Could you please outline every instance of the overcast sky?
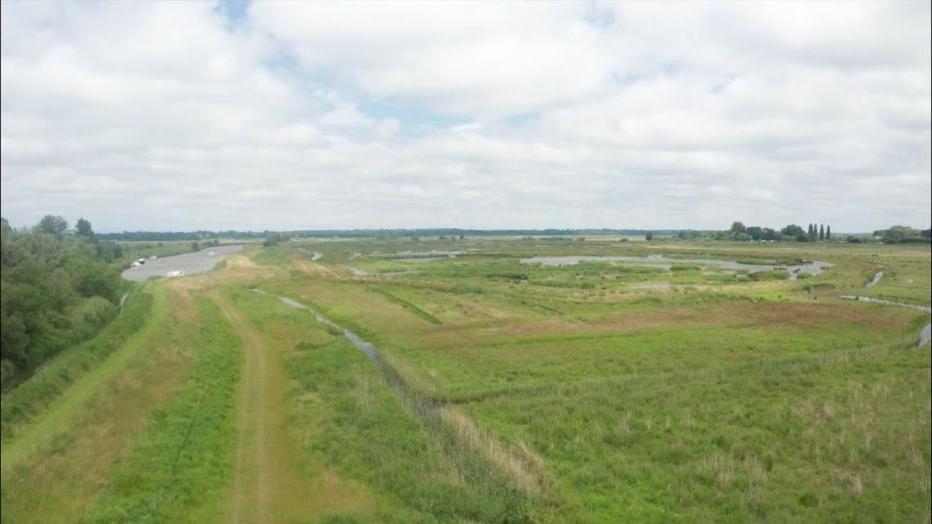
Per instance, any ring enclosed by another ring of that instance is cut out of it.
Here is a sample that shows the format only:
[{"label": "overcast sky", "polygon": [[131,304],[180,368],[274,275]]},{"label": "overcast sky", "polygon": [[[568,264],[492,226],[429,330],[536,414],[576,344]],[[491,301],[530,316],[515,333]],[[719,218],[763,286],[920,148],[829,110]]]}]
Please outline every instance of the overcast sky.
[{"label": "overcast sky", "polygon": [[570,228],[725,228],[734,220],[767,226],[829,222],[835,231],[866,231],[898,223],[930,226],[930,2],[653,3],[541,2],[390,3],[236,2],[2,2],[2,214],[16,226],[33,224],[45,213],[89,218],[97,230],[296,229],[379,227]]}]

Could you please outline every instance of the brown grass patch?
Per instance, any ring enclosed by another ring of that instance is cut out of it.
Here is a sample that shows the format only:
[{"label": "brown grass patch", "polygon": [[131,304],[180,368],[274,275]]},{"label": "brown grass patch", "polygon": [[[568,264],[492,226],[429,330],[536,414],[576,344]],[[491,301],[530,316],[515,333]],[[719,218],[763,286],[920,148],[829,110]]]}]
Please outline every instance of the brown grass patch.
[{"label": "brown grass patch", "polygon": [[440,408],[440,417],[443,424],[452,431],[458,443],[467,449],[480,454],[514,483],[516,487],[531,495],[538,495],[545,490],[547,483],[543,473],[543,459],[526,444],[522,441],[515,446],[509,446],[502,443],[487,431],[482,429],[468,416],[455,408],[449,407]]},{"label": "brown grass patch", "polygon": [[875,330],[896,331],[904,329],[915,314],[908,311],[891,308],[880,308],[841,304],[761,303],[746,302],[694,307],[680,307],[651,310],[626,311],[591,319],[576,320],[564,318],[533,319],[520,322],[501,321],[477,325],[477,323],[437,326],[422,336],[427,345],[442,344],[451,340],[458,340],[457,344],[480,344],[490,340],[556,334],[560,335],[614,333],[679,324],[737,324],[752,327],[771,327],[796,330],[815,330],[834,323],[847,323],[863,325]]}]

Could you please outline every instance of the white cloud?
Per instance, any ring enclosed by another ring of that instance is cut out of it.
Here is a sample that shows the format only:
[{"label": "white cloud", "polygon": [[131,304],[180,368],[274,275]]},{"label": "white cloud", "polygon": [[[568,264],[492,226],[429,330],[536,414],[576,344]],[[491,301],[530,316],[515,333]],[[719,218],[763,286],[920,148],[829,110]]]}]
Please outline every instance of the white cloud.
[{"label": "white cloud", "polygon": [[902,221],[927,228],[930,211],[930,16],[928,3],[512,3],[254,3],[243,22],[231,25],[210,4],[182,2],[116,3],[2,3],[0,125],[3,215],[22,226],[49,212],[90,217],[98,229],[413,227],[723,227],[735,219],[772,226],[817,220],[831,222],[836,231],[874,229]]}]

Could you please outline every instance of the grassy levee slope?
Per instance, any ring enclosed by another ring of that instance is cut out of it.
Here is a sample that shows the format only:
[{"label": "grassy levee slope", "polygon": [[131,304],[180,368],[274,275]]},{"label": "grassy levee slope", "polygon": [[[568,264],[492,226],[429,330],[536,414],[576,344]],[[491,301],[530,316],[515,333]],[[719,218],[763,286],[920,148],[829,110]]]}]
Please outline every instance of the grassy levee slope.
[{"label": "grassy levee slope", "polygon": [[[52,373],[39,372],[35,382],[31,380],[22,386],[28,387],[21,396],[11,392],[10,426],[11,438],[3,443],[2,454],[4,472],[20,463],[66,428],[73,417],[101,385],[121,371],[131,357],[145,342],[165,315],[166,308],[163,288],[156,286],[153,291],[153,301],[151,311],[147,317],[144,310],[126,318],[131,321],[128,327],[114,326],[118,334],[106,329],[101,335],[100,346],[95,345],[97,338],[77,348],[76,357],[94,358],[98,346],[112,351],[97,367],[89,368],[87,364],[73,362],[70,354],[63,355],[61,360],[51,363]],[[50,397],[55,398],[39,416],[35,416],[21,428],[14,429],[15,423],[28,418],[35,406],[47,402]],[[138,314],[145,317],[145,321],[140,328],[124,339],[125,331],[132,327]],[[88,369],[79,379],[68,385],[72,376],[68,364],[73,364],[80,369]],[[115,347],[112,342],[124,340],[124,344]],[[54,393],[64,389],[68,390],[55,397]]]},{"label": "grassy levee slope", "polygon": [[22,426],[15,436],[6,441],[3,449],[2,518],[4,522],[74,522],[89,507],[95,497],[107,484],[111,467],[125,458],[133,438],[145,424],[151,411],[168,397],[184,376],[188,360],[181,348],[187,335],[179,331],[184,315],[168,311],[164,289],[157,285],[152,291],[152,306],[141,329],[132,335],[112,354],[79,378],[43,411],[38,411],[32,421]]},{"label": "grassy levee slope", "polygon": [[152,314],[153,296],[150,291],[137,288],[127,299],[124,310],[108,325],[93,338],[63,352],[44,365],[28,380],[5,395],[0,403],[0,434],[4,443],[15,435],[17,429],[49,405],[78,378],[91,369],[97,366],[115,351],[124,345],[128,339],[138,332],[148,319],[155,320]]},{"label": "grassy levee slope", "polygon": [[200,297],[198,301],[200,321],[196,336],[196,353],[190,374],[181,389],[163,406],[156,411],[133,447],[132,454],[117,468],[107,489],[84,520],[91,522],[200,522],[219,519],[223,512],[224,496],[230,481],[235,441],[235,394],[242,358],[240,340],[230,329],[217,306]]}]

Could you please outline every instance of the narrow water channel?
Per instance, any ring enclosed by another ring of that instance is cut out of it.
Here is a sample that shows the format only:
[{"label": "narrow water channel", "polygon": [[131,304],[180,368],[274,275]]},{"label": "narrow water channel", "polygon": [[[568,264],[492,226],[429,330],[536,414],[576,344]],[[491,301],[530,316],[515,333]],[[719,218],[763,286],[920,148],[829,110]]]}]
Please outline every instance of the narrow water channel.
[{"label": "narrow water channel", "polygon": [[[911,309],[926,313],[932,313],[932,307],[891,301],[867,296],[848,295],[844,295],[839,298],[883,305],[886,305]],[[921,330],[918,338],[917,345],[922,346],[928,343],[932,340],[932,323],[927,323]]]},{"label": "narrow water channel", "polygon": [[[416,414],[423,416],[434,414],[440,406],[439,402],[425,398],[414,393],[406,385],[398,373],[389,365],[385,361],[377,348],[354,332],[339,325],[309,307],[286,296],[277,296],[280,301],[293,308],[307,311],[314,316],[317,321],[340,331],[346,339],[362,352],[373,362],[388,385],[400,396],[407,406],[413,409]],[[264,293],[261,289],[254,289],[255,292]]]}]

